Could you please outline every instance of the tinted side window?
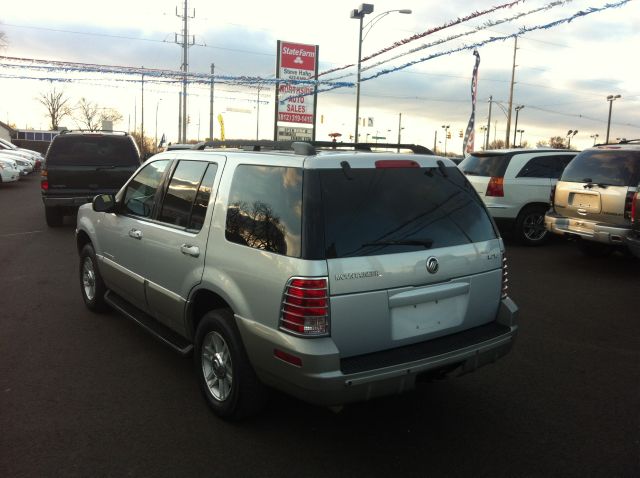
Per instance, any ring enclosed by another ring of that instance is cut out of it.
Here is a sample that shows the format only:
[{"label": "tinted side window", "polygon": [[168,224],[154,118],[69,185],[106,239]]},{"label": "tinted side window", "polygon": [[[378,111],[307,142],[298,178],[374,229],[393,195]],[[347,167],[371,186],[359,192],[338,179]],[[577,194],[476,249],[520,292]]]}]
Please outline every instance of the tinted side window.
[{"label": "tinted side window", "polygon": [[160,212],[157,218],[160,221],[165,222],[178,227],[187,227],[191,213],[192,208],[200,183],[208,163],[199,161],[186,161],[184,160],[179,162],[173,173],[163,200]]},{"label": "tinted side window", "polygon": [[217,164],[208,164],[208,166],[199,188],[192,210],[191,217],[189,222],[188,229],[198,231],[202,228],[210,198],[213,184],[217,170]]},{"label": "tinted side window", "polygon": [[235,171],[231,186],[227,215],[225,236],[229,241],[255,248],[293,257],[300,257],[301,245],[302,176],[302,170],[298,168],[246,165],[239,165]]},{"label": "tinted side window", "polygon": [[503,154],[476,154],[468,157],[460,163],[459,167],[465,174],[470,175],[490,177],[503,177],[505,173],[511,158],[511,155]]},{"label": "tinted side window", "polygon": [[58,135],[52,143],[47,153],[47,163],[61,165],[108,166],[138,166],[140,162],[138,151],[131,138],[127,136],[95,135]]},{"label": "tinted side window", "polygon": [[564,169],[573,156],[567,155],[546,155],[532,158],[521,170],[516,177],[552,178],[559,178]]},{"label": "tinted side window", "polygon": [[443,177],[438,168],[352,169],[347,177],[342,170],[325,169],[319,170],[322,190],[327,258],[353,257],[408,252],[480,242],[495,239],[496,235],[489,217],[474,189],[458,169],[447,167],[447,176]]},{"label": "tinted side window", "polygon": [[130,181],[124,193],[123,208],[123,212],[147,218],[152,216],[153,208],[156,192],[162,180],[165,171],[170,161],[168,160],[161,160],[152,162],[139,171],[137,175]]},{"label": "tinted side window", "polygon": [[640,151],[605,149],[585,151],[579,154],[575,158],[567,167],[562,175],[562,181],[573,182],[588,182],[616,186],[634,186],[640,182]]}]

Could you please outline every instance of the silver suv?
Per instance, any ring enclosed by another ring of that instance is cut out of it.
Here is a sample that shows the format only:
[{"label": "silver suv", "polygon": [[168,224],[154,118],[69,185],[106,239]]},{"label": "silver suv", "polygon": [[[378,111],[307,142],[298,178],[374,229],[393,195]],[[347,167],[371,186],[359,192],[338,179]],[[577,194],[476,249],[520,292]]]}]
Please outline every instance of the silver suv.
[{"label": "silver suv", "polygon": [[546,215],[545,224],[548,230],[554,233],[577,239],[582,250],[589,255],[601,255],[626,246],[631,229],[631,219],[634,193],[640,180],[640,142],[636,140],[617,144],[601,145],[587,149],[574,158],[565,170],[552,195],[552,207]]},{"label": "silver suv", "polygon": [[185,150],[160,153],[144,163],[116,195],[101,195],[80,208],[77,223],[80,287],[87,307],[97,312],[109,304],[185,355],[193,350],[196,377],[207,402],[220,417],[236,419],[260,410],[269,386],[316,404],[332,406],[411,390],[418,379],[468,372],[498,359],[510,350],[517,331],[517,306],[506,296],[506,268],[503,243],[478,195],[452,161],[431,155],[328,151],[317,151],[308,143],[294,143],[295,151]]}]

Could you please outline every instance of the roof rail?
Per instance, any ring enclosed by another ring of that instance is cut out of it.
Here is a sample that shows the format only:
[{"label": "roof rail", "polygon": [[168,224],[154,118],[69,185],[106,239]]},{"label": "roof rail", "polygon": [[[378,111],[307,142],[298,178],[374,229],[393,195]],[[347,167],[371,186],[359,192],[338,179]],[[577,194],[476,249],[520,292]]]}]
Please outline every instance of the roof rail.
[{"label": "roof rail", "polygon": [[434,154],[430,149],[420,145],[414,144],[382,143],[347,143],[327,141],[318,141],[296,142],[287,141],[253,140],[226,140],[224,141],[216,140],[212,141],[203,142],[193,145],[193,149],[202,150],[209,148],[237,148],[249,151],[280,150],[287,151],[294,150],[295,154],[306,155],[315,155],[318,149],[333,150],[351,150],[371,152],[377,149],[382,149],[409,150],[416,154],[423,154],[432,155]]},{"label": "roof rail", "polygon": [[640,142],[640,139],[621,139],[618,144],[626,144]]},{"label": "roof rail", "polygon": [[125,135],[125,136],[129,134],[129,133],[125,131],[113,130],[104,130],[100,129],[96,130],[86,129],[64,129],[59,132],[59,134],[82,133],[82,132],[93,133],[117,133]]}]

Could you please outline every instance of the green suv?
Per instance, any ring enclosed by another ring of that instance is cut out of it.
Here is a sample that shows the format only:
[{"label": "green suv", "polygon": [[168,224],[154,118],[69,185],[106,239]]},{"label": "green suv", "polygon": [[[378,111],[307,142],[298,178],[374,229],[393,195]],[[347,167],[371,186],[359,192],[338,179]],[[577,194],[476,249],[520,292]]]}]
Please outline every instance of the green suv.
[{"label": "green suv", "polygon": [[132,136],[126,133],[119,133],[88,131],[64,131],[54,138],[47,151],[42,171],[41,190],[47,224],[52,227],[62,225],[64,215],[73,215],[80,205],[90,202],[98,194],[115,194],[140,165],[140,154]]}]

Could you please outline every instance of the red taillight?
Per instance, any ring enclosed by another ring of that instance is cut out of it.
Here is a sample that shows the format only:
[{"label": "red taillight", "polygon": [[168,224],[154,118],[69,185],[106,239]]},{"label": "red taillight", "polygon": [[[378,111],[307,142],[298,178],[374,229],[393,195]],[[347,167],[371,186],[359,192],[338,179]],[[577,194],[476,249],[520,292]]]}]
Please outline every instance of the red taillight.
[{"label": "red taillight", "polygon": [[[629,215],[632,223],[635,223],[636,220],[638,220],[636,203],[638,202],[638,192],[636,192],[632,194],[631,198],[630,211]],[[625,205],[625,216],[626,218],[626,213],[627,207],[625,203]],[[628,193],[627,197],[628,199],[629,195]]]},{"label": "red taillight", "polygon": [[486,196],[495,197],[504,197],[504,192],[503,187],[504,177],[491,177],[486,190]]},{"label": "red taillight", "polygon": [[415,161],[411,160],[379,160],[375,162],[375,167],[378,168],[420,168],[419,164]]},{"label": "red taillight", "polygon": [[506,256],[503,256],[502,279],[502,287],[501,298],[503,299],[507,298],[508,294],[508,267],[507,260]]},{"label": "red taillight", "polygon": [[48,180],[43,178],[41,181],[41,189],[45,191],[46,191],[49,189],[49,185]]},{"label": "red taillight", "polygon": [[279,328],[299,336],[324,336],[329,334],[329,311],[328,278],[316,279],[294,278],[289,280],[285,288],[282,304]]}]

